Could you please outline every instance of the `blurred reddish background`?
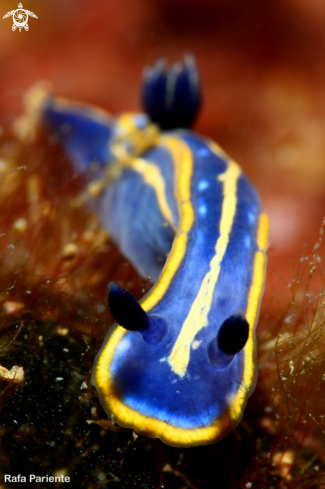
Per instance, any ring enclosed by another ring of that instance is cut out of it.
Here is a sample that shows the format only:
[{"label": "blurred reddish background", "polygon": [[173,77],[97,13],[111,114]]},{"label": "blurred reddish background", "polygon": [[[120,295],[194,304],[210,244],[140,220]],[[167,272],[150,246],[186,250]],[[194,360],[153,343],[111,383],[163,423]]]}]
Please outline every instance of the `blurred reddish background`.
[{"label": "blurred reddish background", "polygon": [[[2,89],[0,93],[0,122],[6,135],[14,119],[23,109],[23,99],[26,89],[39,80],[49,80],[55,93],[74,99],[97,104],[114,113],[125,110],[140,110],[139,91],[143,66],[164,55],[171,61],[177,60],[187,51],[194,53],[201,73],[204,93],[204,105],[196,125],[196,131],[214,138],[240,164],[259,189],[265,207],[271,218],[271,244],[269,256],[268,298],[278,292],[282,285],[279,274],[290,282],[292,265],[296,270],[305,241],[310,252],[316,241],[324,213],[325,161],[325,35],[325,3],[319,0],[250,0],[246,2],[219,0],[177,0],[141,0],[100,0],[94,3],[89,0],[44,2],[25,0],[24,7],[34,12],[39,19],[29,18],[29,32],[11,31],[12,18],[0,20],[0,63]],[[2,1],[2,15],[17,7],[12,1]]]}]

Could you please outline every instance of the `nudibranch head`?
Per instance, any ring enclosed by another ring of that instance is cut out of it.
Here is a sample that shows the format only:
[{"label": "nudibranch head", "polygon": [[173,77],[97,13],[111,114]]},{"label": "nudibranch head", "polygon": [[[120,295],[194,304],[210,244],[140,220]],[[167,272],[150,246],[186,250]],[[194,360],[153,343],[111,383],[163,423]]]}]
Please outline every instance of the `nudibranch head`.
[{"label": "nudibranch head", "polygon": [[[238,396],[238,389],[241,383],[241,373],[244,363],[243,352],[238,353],[227,364],[213,365],[209,355],[209,345],[207,341],[199,340],[192,346],[191,359],[184,377],[174,372],[166,355],[171,345],[171,336],[168,332],[160,341],[154,344],[147,341],[141,332],[130,332],[116,325],[109,334],[97,358],[93,371],[93,381],[98,391],[101,403],[112,420],[122,426],[132,428],[140,434],[159,438],[167,444],[175,446],[190,446],[213,443],[221,439],[239,423],[242,413],[241,396]],[[240,410],[236,412],[236,404],[240,404]],[[254,387],[254,378],[250,389]]]}]

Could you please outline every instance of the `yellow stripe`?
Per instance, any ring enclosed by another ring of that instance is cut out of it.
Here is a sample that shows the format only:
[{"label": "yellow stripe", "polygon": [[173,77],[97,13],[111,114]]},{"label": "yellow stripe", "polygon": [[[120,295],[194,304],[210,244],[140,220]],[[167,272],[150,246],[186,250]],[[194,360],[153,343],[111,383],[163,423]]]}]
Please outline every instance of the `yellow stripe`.
[{"label": "yellow stripe", "polygon": [[223,199],[219,233],[215,248],[215,254],[210,263],[210,268],[203,279],[200,289],[193,303],[168,360],[173,372],[182,377],[184,376],[189,362],[191,345],[199,331],[204,327],[208,325],[208,315],[210,311],[213,295],[220,271],[222,261],[227,249],[228,243],[236,212],[237,200],[237,180],[241,173],[240,167],[234,162],[230,161],[226,170],[223,174],[219,175],[218,180],[224,182],[223,191]]},{"label": "yellow stripe", "polygon": [[154,189],[156,194],[157,200],[161,211],[164,217],[174,230],[176,231],[175,223],[174,223],[171,211],[167,201],[166,194],[165,182],[160,170],[156,165],[145,160],[141,158],[135,158],[123,165],[128,166],[138,173],[140,173],[144,181]]},{"label": "yellow stripe", "polygon": [[269,231],[269,220],[268,216],[264,213],[260,216],[259,230],[258,228],[257,242],[258,246],[261,251],[267,250],[266,249],[268,245]]},{"label": "yellow stripe", "polygon": [[266,256],[264,252],[268,244],[268,240],[269,220],[267,214],[261,214],[257,236],[258,244],[262,251],[257,251],[255,255],[253,277],[252,284],[250,289],[246,314],[246,318],[250,327],[250,332],[249,337],[244,349],[244,373],[242,383],[235,397],[229,401],[231,419],[235,420],[240,418],[247,399],[247,391],[251,390],[255,376],[256,368],[254,354],[254,335],[253,333],[255,329],[260,307],[260,303],[264,288],[266,271]]},{"label": "yellow stripe", "polygon": [[191,152],[187,145],[176,137],[169,136],[165,136],[160,139],[159,144],[162,144],[170,150],[172,154],[175,167],[175,189],[179,212],[179,228],[174,240],[170,254],[164,268],[156,285],[150,290],[150,294],[140,302],[144,310],[148,311],[163,297],[181,262],[185,254],[188,236],[187,235],[194,221],[194,213],[190,198],[191,194],[190,189],[191,178],[193,169],[193,162]]},{"label": "yellow stripe", "polygon": [[210,444],[217,441],[225,436],[234,426],[227,412],[213,423],[213,425],[203,428],[199,428],[191,430],[175,427],[161,420],[143,415],[124,404],[119,397],[114,385],[114,380],[110,372],[110,367],[117,347],[126,332],[121,328],[117,327],[112,334],[100,353],[98,359],[95,369],[94,381],[99,393],[101,402],[110,415],[112,420],[122,426],[130,427],[142,434],[153,437],[159,437],[164,443],[176,446],[195,446],[201,444]]}]

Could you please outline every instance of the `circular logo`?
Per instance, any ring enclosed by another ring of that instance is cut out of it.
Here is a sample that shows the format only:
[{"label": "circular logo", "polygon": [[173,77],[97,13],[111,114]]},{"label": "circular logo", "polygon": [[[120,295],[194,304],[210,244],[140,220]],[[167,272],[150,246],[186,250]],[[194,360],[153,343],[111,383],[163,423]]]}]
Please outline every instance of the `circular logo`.
[{"label": "circular logo", "polygon": [[16,28],[21,28],[26,26],[28,21],[28,16],[27,12],[23,9],[18,9],[14,12],[13,17],[13,21]]}]

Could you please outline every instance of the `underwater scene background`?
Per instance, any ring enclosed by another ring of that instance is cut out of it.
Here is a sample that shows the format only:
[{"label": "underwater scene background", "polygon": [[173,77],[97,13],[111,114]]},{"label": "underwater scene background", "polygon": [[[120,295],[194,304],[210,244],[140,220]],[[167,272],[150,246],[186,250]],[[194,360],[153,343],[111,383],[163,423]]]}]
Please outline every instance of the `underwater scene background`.
[{"label": "underwater scene background", "polygon": [[[36,14],[38,19],[28,17],[29,31],[12,31],[12,18],[0,20],[0,124],[1,128],[0,151],[0,365],[0,487],[14,487],[4,482],[4,475],[70,476],[70,487],[145,488],[308,488],[325,487],[324,247],[322,241],[325,211],[325,5],[319,0],[258,1],[194,0],[119,1],[115,0],[42,2],[31,0],[23,6]],[[172,448],[156,440],[139,436],[108,421],[90,381],[92,362],[113,319],[107,309],[107,283],[112,281],[129,289],[138,300],[153,284],[141,278],[113,244],[88,205],[75,205],[86,184],[81,176],[76,176],[61,148],[45,130],[33,131],[32,119],[28,128],[19,123],[28,89],[41,81],[56,95],[97,105],[114,114],[123,111],[141,111],[140,90],[143,67],[163,56],[174,63],[188,51],[194,54],[201,75],[204,102],[194,130],[216,141],[240,165],[256,187],[271,221],[271,242],[268,254],[267,282],[257,331],[259,374],[256,390],[249,400],[241,424],[218,444],[187,449]],[[2,16],[18,6],[7,0],[2,2]],[[15,366],[22,368],[11,376],[7,373]],[[15,488],[27,486],[16,482]]]}]

